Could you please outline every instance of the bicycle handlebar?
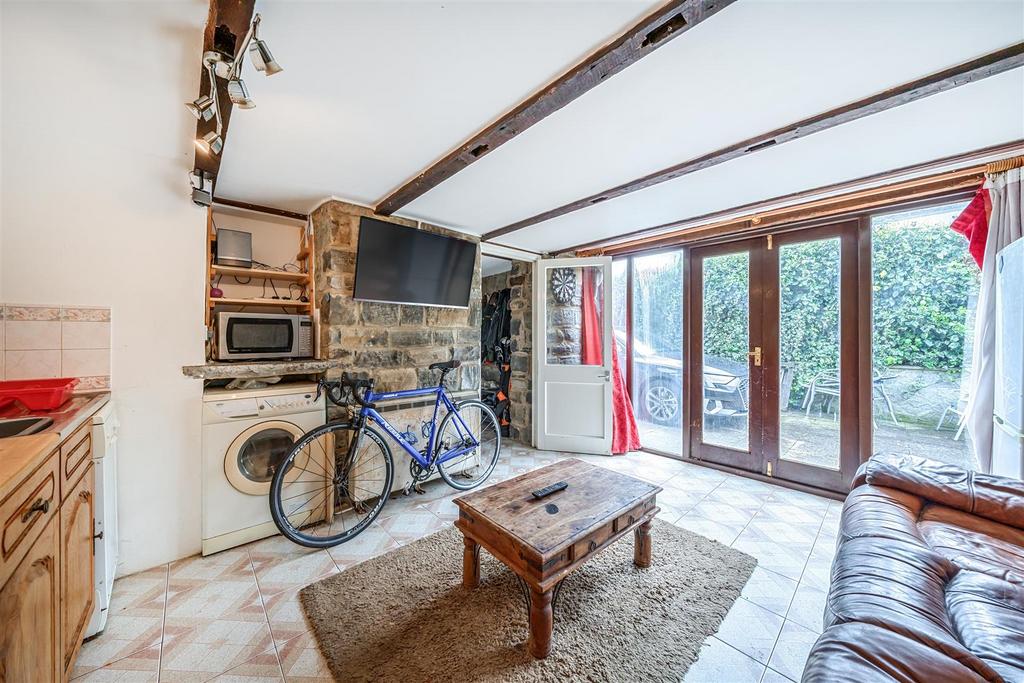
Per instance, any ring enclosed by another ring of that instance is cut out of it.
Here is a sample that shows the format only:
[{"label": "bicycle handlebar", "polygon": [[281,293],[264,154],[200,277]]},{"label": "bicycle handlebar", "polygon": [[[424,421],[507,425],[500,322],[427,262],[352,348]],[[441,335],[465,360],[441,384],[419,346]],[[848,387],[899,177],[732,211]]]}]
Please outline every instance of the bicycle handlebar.
[{"label": "bicycle handlebar", "polygon": [[344,396],[345,389],[349,389],[353,400],[362,407],[373,408],[375,404],[370,403],[365,400],[366,391],[372,390],[375,380],[352,378],[344,373],[339,381],[330,381],[322,379],[318,381],[316,398],[319,399],[321,393],[325,393],[330,401],[336,405],[343,407],[347,405]]}]

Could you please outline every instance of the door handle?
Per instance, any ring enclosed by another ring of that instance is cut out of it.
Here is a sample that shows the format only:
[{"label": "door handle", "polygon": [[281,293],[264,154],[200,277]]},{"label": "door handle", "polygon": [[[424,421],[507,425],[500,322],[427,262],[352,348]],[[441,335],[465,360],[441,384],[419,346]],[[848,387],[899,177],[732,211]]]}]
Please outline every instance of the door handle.
[{"label": "door handle", "polygon": [[748,357],[753,357],[754,365],[756,367],[760,367],[762,364],[762,348],[759,346],[755,346],[753,351],[747,353]]},{"label": "door handle", "polygon": [[611,376],[611,375],[610,371],[605,371],[598,377],[605,380],[609,380]]}]

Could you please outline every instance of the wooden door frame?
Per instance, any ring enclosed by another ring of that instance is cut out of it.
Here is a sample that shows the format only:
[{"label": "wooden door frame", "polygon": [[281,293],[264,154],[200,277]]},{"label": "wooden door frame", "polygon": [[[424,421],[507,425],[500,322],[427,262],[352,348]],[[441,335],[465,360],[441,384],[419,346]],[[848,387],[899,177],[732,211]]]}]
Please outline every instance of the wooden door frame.
[{"label": "wooden door frame", "polygon": [[[687,397],[686,406],[684,456],[697,461],[708,460],[718,464],[753,472],[762,472],[764,459],[763,410],[749,410],[753,403],[748,400],[748,450],[742,451],[703,442],[703,272],[702,263],[705,258],[737,253],[749,253],[748,288],[748,303],[763,299],[764,261],[763,251],[756,246],[765,238],[745,238],[737,240],[686,249],[684,271],[688,276],[684,283],[687,291],[684,324],[688,331],[684,336],[686,343],[684,383],[684,392]],[[753,309],[748,307],[748,349],[758,346],[764,347],[764,321],[755,321],[749,316]],[[756,369],[748,355],[748,397],[763,391],[764,365]],[[713,458],[700,458],[693,455],[702,451]]]},{"label": "wooden door frame", "polygon": [[[818,488],[840,491],[847,490],[861,459],[861,448],[862,372],[860,311],[862,295],[859,240],[862,229],[862,220],[853,219],[803,230],[786,232],[773,236],[773,248],[766,250],[766,295],[764,301],[765,376],[768,390],[765,394],[765,456],[772,464],[773,476]],[[840,238],[840,340],[840,390],[839,427],[840,434],[839,471],[781,459],[781,412],[779,387],[781,364],[779,341],[781,329],[780,312],[779,249],[785,245],[832,238]],[[868,349],[868,381],[870,386],[870,343]],[[870,388],[868,397],[870,411]]]},{"label": "wooden door frame", "polygon": [[[683,390],[683,410],[681,455],[646,448],[642,450],[699,464],[765,481],[773,481],[781,485],[831,496],[843,495],[829,489],[807,485],[693,457],[692,401],[695,394],[691,371],[691,363],[695,350],[692,321],[699,319],[693,288],[694,272],[691,251],[705,247],[786,234],[803,235],[819,227],[856,222],[856,280],[849,281],[856,293],[857,378],[855,395],[858,426],[856,433],[856,456],[858,465],[868,460],[872,453],[873,436],[872,415],[873,316],[872,303],[872,217],[970,200],[974,190],[958,190],[933,197],[895,201],[879,206],[829,217],[803,220],[758,231],[730,236],[716,235],[703,239],[671,245],[660,245],[651,249],[614,255],[617,260],[629,260],[628,272],[632,275],[632,262],[635,257],[679,249],[682,255],[683,281],[682,335],[684,359]],[[627,311],[627,320],[632,321],[632,312],[630,307]],[[701,403],[702,395],[697,392],[696,400]]]},{"label": "wooden door frame", "polygon": [[[870,232],[870,219],[856,218],[801,229],[686,248],[684,260],[685,283],[684,330],[686,369],[684,380],[685,406],[684,457],[699,462],[706,461],[748,472],[766,474],[770,464],[773,478],[825,490],[846,491],[857,467],[870,449],[870,420],[865,428],[860,416],[871,410],[870,379],[870,259],[864,268],[862,235]],[[836,237],[840,239],[840,423],[840,469],[836,471],[780,459],[779,341],[778,332],[780,322],[778,266],[778,249],[783,245]],[[697,412],[703,404],[703,260],[708,257],[745,251],[750,254],[749,291],[750,312],[748,349],[761,346],[765,361],[759,369],[748,360],[749,396],[749,451],[742,452],[703,442],[703,415]],[[867,392],[864,387],[864,354],[867,358]]]}]

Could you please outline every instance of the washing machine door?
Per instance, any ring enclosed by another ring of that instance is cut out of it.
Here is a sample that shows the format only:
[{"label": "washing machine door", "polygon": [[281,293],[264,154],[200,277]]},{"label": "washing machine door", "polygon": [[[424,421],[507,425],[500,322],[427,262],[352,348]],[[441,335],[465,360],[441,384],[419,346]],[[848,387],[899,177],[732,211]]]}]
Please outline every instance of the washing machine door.
[{"label": "washing machine door", "polygon": [[[288,421],[272,420],[259,423],[250,427],[238,435],[226,450],[224,462],[224,471],[228,480],[234,488],[243,493],[253,495],[269,495],[271,481],[278,466],[287,456],[296,440],[303,435],[303,430]],[[289,475],[292,480],[299,475],[300,470],[293,468]]]}]

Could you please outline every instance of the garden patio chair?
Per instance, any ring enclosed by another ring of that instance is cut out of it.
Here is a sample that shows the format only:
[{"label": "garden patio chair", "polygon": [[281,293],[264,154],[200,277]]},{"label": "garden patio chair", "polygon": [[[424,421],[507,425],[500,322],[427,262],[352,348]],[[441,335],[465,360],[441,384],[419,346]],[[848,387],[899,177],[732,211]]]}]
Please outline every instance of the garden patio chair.
[{"label": "garden patio chair", "polygon": [[[809,416],[815,397],[821,395],[823,399],[821,406],[822,414],[829,412],[833,401],[840,396],[840,387],[839,372],[837,368],[831,368],[814,376],[811,381],[805,393],[803,404],[805,415]],[[882,399],[890,418],[896,426],[902,426],[895,413],[893,403],[885,388],[885,383],[897,377],[893,375],[883,375],[877,370],[873,370],[872,392]]]},{"label": "garden patio chair", "polygon": [[966,414],[965,410],[968,399],[968,395],[962,393],[957,402],[950,405],[945,408],[938,421],[935,430],[940,431],[947,417],[951,413],[957,417],[956,429],[953,440],[958,441],[962,435],[966,425]]}]

